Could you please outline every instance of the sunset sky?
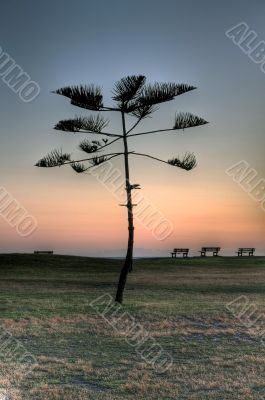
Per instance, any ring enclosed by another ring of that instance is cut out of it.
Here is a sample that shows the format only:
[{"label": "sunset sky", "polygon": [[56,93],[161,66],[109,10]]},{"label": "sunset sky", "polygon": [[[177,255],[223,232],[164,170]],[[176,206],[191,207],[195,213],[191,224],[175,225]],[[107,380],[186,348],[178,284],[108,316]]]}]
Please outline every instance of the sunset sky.
[{"label": "sunset sky", "polygon": [[[129,74],[144,74],[149,81],[188,83],[199,88],[165,104],[140,126],[137,131],[171,128],[176,111],[187,111],[205,118],[210,124],[180,132],[164,132],[130,139],[130,149],[148,153],[166,160],[189,151],[196,153],[198,167],[189,172],[158,163],[150,159],[130,157],[132,182],[141,184],[142,189],[139,193],[147,204],[172,225],[172,234],[160,241],[139,217],[135,222],[135,256],[167,256],[173,247],[189,247],[195,255],[202,245],[219,245],[226,254],[233,254],[238,246],[256,247],[259,255],[265,253],[265,213],[254,199],[226,174],[226,169],[243,159],[257,172],[257,179],[265,178],[264,150],[265,146],[265,73],[225,35],[226,31],[242,21],[258,34],[259,40],[265,40],[264,12],[265,6],[264,0],[237,0],[231,1],[195,0],[116,0],[101,2],[89,0],[47,0],[43,2],[10,0],[1,6],[0,46],[40,87],[40,94],[33,102],[25,103],[0,79],[0,104],[1,108],[0,133],[1,142],[0,151],[1,184],[37,221],[37,229],[28,237],[21,237],[0,215],[0,252],[30,252],[37,249],[51,249],[58,253],[98,256],[123,256],[127,245],[127,230],[126,209],[118,205],[123,201],[112,188],[90,175],[78,175],[69,167],[46,169],[34,167],[36,161],[54,148],[61,148],[71,153],[80,154],[77,148],[79,142],[85,135],[60,133],[52,128],[60,120],[90,113],[70,105],[68,99],[52,94],[52,90],[68,85],[94,83],[102,86],[105,103],[111,105],[111,92],[114,82]],[[121,126],[120,116],[109,114],[111,132],[120,134]],[[122,158],[113,161],[113,167],[123,175]],[[134,119],[128,119],[129,126]],[[112,149],[120,149],[119,144]]]}]

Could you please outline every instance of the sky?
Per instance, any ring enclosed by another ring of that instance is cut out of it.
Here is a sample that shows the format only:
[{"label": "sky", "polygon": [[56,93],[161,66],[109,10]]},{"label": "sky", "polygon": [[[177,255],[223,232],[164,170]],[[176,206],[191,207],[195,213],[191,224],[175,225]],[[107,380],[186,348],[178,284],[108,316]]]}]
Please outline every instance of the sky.
[{"label": "sky", "polygon": [[[52,129],[59,120],[89,113],[70,105],[66,98],[52,94],[52,90],[68,85],[93,83],[102,86],[105,104],[112,104],[111,93],[114,83],[124,76],[143,73],[149,81],[189,83],[198,89],[178,97],[172,102],[162,104],[152,117],[144,121],[137,131],[171,128],[177,111],[187,111],[205,118],[210,124],[180,132],[167,132],[130,139],[129,148],[165,159],[190,151],[196,154],[198,165],[194,170],[188,172],[144,158],[130,157],[132,183],[142,184],[136,201],[152,212],[146,219],[135,206],[135,256],[167,256],[173,247],[189,247],[195,255],[203,245],[221,246],[224,254],[233,254],[238,247],[257,247],[257,254],[265,254],[265,213],[260,204],[250,193],[251,184],[241,185],[225,172],[228,168],[242,161],[253,170],[257,181],[265,178],[264,152],[265,136],[265,72],[224,33],[243,21],[257,36],[257,42],[265,40],[264,14],[265,4],[263,0],[224,0],[220,2],[209,0],[115,0],[99,2],[90,0],[47,0],[43,2],[10,0],[1,7],[0,46],[40,88],[40,94],[31,102],[25,102],[0,78],[0,104],[1,108],[0,133],[0,185],[36,220],[36,228],[29,236],[24,236],[0,213],[0,252],[29,252],[46,249],[61,253],[97,256],[124,256],[127,243],[126,207],[120,207],[123,172],[122,158],[113,161],[112,169],[118,176],[116,184],[96,175],[78,175],[70,168],[41,169],[33,166],[41,157],[56,147],[79,156],[78,143],[86,136],[61,133]],[[121,133],[121,121],[118,115],[109,114],[109,132]],[[131,125],[134,121],[129,118],[126,124]],[[155,214],[153,222],[147,219]],[[114,152],[121,148],[113,145]]]}]

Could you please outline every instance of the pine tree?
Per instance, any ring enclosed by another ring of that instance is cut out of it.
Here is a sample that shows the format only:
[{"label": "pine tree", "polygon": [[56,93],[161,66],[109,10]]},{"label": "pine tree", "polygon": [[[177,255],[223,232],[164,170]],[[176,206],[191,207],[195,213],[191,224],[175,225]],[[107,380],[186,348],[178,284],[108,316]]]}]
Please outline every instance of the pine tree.
[{"label": "pine tree", "polygon": [[[93,85],[85,85],[65,87],[57,90],[54,93],[70,98],[72,105],[98,113],[95,117],[94,113],[86,117],[79,117],[59,121],[54,128],[65,132],[82,132],[95,135],[100,139],[90,141],[86,139],[82,141],[79,146],[82,151],[91,155],[83,159],[73,160],[69,154],[59,150],[54,150],[46,156],[38,161],[36,167],[53,167],[70,165],[76,173],[82,173],[93,167],[97,166],[119,156],[124,156],[125,184],[127,199],[126,203],[128,223],[128,244],[126,258],[120,273],[116,296],[116,301],[122,304],[124,291],[128,274],[132,269],[133,256],[134,234],[132,191],[140,188],[138,184],[132,184],[130,178],[129,157],[147,157],[160,162],[189,171],[196,167],[196,159],[193,153],[186,153],[183,158],[175,157],[166,161],[151,155],[130,150],[128,146],[128,141],[131,137],[168,131],[175,131],[207,124],[205,120],[189,113],[180,113],[176,114],[174,123],[172,128],[136,133],[132,133],[140,122],[151,115],[156,110],[158,104],[174,100],[178,96],[197,88],[188,84],[162,83],[147,84],[145,75],[134,75],[123,78],[115,84],[112,97],[114,104],[111,108],[103,103],[103,97],[101,88]],[[120,133],[110,133],[105,131],[109,121],[102,116],[102,112],[118,112],[121,116],[121,124],[122,128]],[[123,144],[123,152],[106,152],[105,148],[120,140]],[[136,122],[128,129],[125,121],[128,116],[135,116]]]}]

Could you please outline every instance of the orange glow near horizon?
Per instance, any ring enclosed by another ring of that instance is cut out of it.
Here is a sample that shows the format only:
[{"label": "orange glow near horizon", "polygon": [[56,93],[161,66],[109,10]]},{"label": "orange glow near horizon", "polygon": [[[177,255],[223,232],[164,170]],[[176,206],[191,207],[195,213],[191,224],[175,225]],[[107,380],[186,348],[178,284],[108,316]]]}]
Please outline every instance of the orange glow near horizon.
[{"label": "orange glow near horizon", "polygon": [[[169,184],[158,186],[147,186],[140,192],[150,206],[152,210],[158,210],[161,218],[167,219],[174,226],[171,234],[163,240],[158,240],[153,234],[152,224],[148,229],[142,219],[135,217],[135,254],[166,255],[173,247],[182,246],[193,248],[195,254],[202,245],[218,245],[231,252],[240,246],[254,246],[263,250],[264,224],[264,213],[256,203],[245,193],[239,188],[233,187],[234,183],[229,181],[224,184],[211,189],[211,194],[197,183],[191,187],[177,187]],[[75,185],[75,191],[62,188],[51,188],[49,193],[39,187],[35,189],[38,202],[28,198],[26,189],[19,200],[38,220],[38,228],[29,238],[20,238],[14,229],[8,226],[5,221],[0,220],[0,233],[3,238],[1,246],[3,252],[12,241],[12,251],[31,251],[37,248],[52,248],[56,252],[92,255],[121,255],[125,253],[127,242],[127,217],[125,207],[118,207],[120,201],[103,186],[88,192],[80,182],[79,186]]]}]

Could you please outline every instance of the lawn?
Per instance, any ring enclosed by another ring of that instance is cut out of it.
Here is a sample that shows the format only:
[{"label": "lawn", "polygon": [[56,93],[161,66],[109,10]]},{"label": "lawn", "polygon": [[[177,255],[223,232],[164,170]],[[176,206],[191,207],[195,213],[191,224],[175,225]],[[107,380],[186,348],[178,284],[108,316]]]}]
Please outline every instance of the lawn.
[{"label": "lawn", "polygon": [[[262,343],[259,329],[254,329],[261,323],[265,305],[265,257],[244,258],[217,257],[180,259],[145,259],[136,261],[134,271],[129,277],[123,307],[174,360],[171,369],[161,372],[145,361],[135,349],[126,342],[124,333],[114,328],[89,304],[103,294],[115,295],[115,287],[122,261],[68,256],[18,255],[0,255],[0,315],[1,321],[0,358],[0,387],[7,391],[7,396],[0,395],[0,399],[24,400],[75,399],[155,399],[220,400],[265,399],[265,348]],[[240,296],[254,304],[261,318],[251,328],[246,327],[244,318],[239,318],[227,309],[227,304]],[[20,351],[29,353],[36,362],[33,369],[25,374],[24,363],[9,350],[15,343],[21,346]],[[9,332],[10,346],[5,340]]]}]

